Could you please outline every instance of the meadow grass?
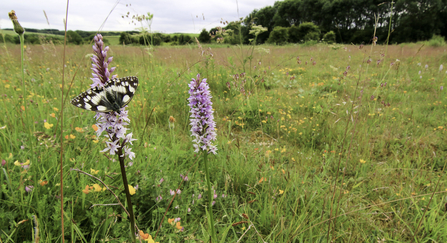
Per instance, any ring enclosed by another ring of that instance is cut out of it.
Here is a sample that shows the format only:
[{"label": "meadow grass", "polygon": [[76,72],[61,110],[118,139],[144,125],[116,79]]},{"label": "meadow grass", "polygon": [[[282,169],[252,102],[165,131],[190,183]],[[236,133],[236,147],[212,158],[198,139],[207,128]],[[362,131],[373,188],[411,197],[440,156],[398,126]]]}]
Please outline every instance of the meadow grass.
[{"label": "meadow grass", "polygon": [[[112,46],[109,52],[119,77],[138,76],[140,85],[128,109],[132,121],[129,127],[137,140],[132,148],[137,156],[127,168],[129,184],[138,188],[132,198],[138,228],[161,242],[208,242],[209,232],[206,218],[207,188],[201,158],[194,153],[189,130],[188,82],[199,73],[210,85],[217,130],[218,155],[208,155],[215,200],[213,208],[216,234],[219,242],[393,242],[447,242],[446,211],[447,178],[444,172],[446,164],[446,97],[441,87],[445,86],[446,70],[440,70],[440,65],[447,63],[446,47],[394,46],[316,45],[312,46],[258,46],[250,58],[251,49],[212,45],[211,46],[157,47],[150,55],[141,47]],[[78,171],[84,171],[100,179],[125,202],[118,162],[100,151],[104,149],[106,138],[96,136],[92,126],[95,122],[94,113],[69,105],[68,100],[89,88],[91,75],[90,46],[68,46],[66,62],[62,63],[62,46],[26,45],[25,57],[26,104],[22,105],[22,93],[19,46],[7,45],[9,59],[4,49],[0,50],[1,109],[0,128],[0,151],[2,163],[0,174],[0,239],[4,242],[32,242],[36,228],[41,242],[61,242],[59,165],[61,145],[58,136],[64,135],[64,181],[65,239],[74,242],[127,241],[129,234],[129,220],[111,193],[97,180]],[[62,132],[59,124],[61,91],[68,95],[63,113],[65,123]],[[62,65],[66,65],[66,90],[61,90]],[[172,191],[179,192],[173,200]],[[29,168],[23,167],[29,159]]]}]

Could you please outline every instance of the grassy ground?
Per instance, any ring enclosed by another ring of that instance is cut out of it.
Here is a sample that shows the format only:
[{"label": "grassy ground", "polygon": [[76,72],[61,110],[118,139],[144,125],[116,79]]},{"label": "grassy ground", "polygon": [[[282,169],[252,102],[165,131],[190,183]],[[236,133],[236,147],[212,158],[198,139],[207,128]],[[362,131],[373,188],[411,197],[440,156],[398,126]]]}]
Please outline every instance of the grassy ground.
[{"label": "grassy ground", "polygon": [[[132,197],[139,228],[156,238],[156,242],[208,242],[208,228],[205,211],[207,187],[201,158],[194,153],[189,130],[188,84],[199,72],[210,84],[218,136],[218,154],[210,157],[212,175],[211,179],[215,192],[214,219],[218,238],[223,242],[447,242],[446,211],[447,177],[444,172],[446,164],[446,97],[441,87],[446,85],[446,69],[440,70],[440,64],[447,64],[446,47],[389,46],[317,45],[313,46],[259,46],[253,50],[247,47],[212,46],[211,54],[204,45],[204,54],[196,47],[159,47],[149,54],[144,48],[113,46],[108,54],[114,57],[112,64],[120,77],[135,75],[141,80],[136,95],[129,106],[130,130],[137,139],[132,147],[137,156],[127,168],[130,184],[138,189]],[[19,47],[10,45],[0,49],[0,70],[2,115],[0,119],[0,153],[2,164],[0,175],[0,238],[5,242],[32,242],[36,228],[42,242],[61,242],[59,162],[63,161],[65,226],[65,239],[75,242],[124,241],[129,237],[129,221],[112,194],[96,179],[72,169],[84,170],[102,180],[125,202],[118,164],[112,156],[99,152],[105,148],[106,137],[96,137],[92,126],[95,122],[94,113],[78,109],[68,103],[69,99],[87,89],[91,83],[91,62],[85,55],[91,53],[90,46],[69,46],[64,64],[62,46],[26,46],[25,87],[21,81]],[[182,190],[171,203],[170,190]],[[64,87],[62,81],[62,65],[66,65]],[[169,125],[169,116],[175,117],[175,125]],[[62,116],[64,121],[63,130],[60,125]],[[29,169],[23,166],[29,160]]]}]

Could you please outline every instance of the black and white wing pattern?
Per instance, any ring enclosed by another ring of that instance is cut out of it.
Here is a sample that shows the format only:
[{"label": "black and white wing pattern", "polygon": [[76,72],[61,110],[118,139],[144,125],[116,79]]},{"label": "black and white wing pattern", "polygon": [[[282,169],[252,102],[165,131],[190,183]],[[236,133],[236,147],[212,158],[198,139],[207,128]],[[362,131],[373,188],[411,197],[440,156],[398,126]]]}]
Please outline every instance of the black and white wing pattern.
[{"label": "black and white wing pattern", "polygon": [[87,110],[99,112],[109,112],[113,111],[117,112],[131,101],[135,93],[138,86],[138,78],[131,76],[129,77],[119,78],[115,78],[110,80],[102,87],[95,87],[88,90],[82,93],[76,97],[71,100],[71,104],[77,107]]}]

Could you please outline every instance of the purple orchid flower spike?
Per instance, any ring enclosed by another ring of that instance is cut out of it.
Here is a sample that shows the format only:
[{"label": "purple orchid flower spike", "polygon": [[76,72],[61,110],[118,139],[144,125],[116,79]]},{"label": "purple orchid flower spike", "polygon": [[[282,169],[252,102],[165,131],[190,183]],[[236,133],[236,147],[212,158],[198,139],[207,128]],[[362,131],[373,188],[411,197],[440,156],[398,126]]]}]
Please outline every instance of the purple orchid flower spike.
[{"label": "purple orchid flower spike", "polygon": [[[128,144],[132,145],[132,141],[137,140],[132,138],[132,133],[126,134],[127,130],[126,126],[129,124],[130,120],[128,117],[128,110],[127,112],[124,107],[117,112],[97,112],[95,117],[97,121],[98,130],[96,132],[99,138],[104,131],[108,132],[106,136],[111,140],[106,142],[107,146],[102,152],[109,152],[110,155],[115,155],[121,147],[124,152],[120,157],[128,156],[132,161],[135,157],[135,153],[131,151],[131,149]],[[94,54],[92,58],[92,78],[93,83],[90,87],[102,87],[111,79],[116,78],[116,75],[110,76],[116,69],[115,67],[108,68],[114,57],[107,58],[107,52],[110,50],[108,46],[104,46],[103,38],[101,34],[97,34],[94,38],[95,43],[93,47]],[[120,139],[124,139],[122,143],[120,143]]]},{"label": "purple orchid flower spike", "polygon": [[215,124],[214,119],[211,99],[212,97],[210,93],[208,83],[207,85],[206,79],[200,79],[200,74],[198,74],[195,80],[194,77],[189,85],[190,89],[189,91],[190,97],[188,97],[191,116],[190,122],[192,135],[194,137],[193,142],[194,144],[195,152],[199,152],[200,150],[207,151],[210,153],[217,154],[217,147],[211,142],[216,140]]}]

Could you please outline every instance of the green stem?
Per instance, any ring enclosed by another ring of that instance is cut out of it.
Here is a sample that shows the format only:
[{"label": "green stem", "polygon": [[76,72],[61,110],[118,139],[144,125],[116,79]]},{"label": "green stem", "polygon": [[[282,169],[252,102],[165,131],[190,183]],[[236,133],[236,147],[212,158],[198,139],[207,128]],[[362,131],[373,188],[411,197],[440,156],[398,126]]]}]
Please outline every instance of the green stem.
[{"label": "green stem", "polygon": [[118,149],[117,154],[119,158],[120,165],[122,178],[126,196],[128,208],[129,215],[131,223],[131,230],[132,242],[136,242],[135,225],[135,219],[133,211],[133,208],[131,200],[131,195],[130,195],[128,183],[125,168],[124,161],[124,157],[122,151],[122,146]]},{"label": "green stem", "polygon": [[23,92],[22,96],[23,106],[25,106],[25,114],[26,116],[26,111],[27,109],[25,105],[26,93],[25,79],[24,74],[24,35],[23,33],[19,35],[21,50],[21,68],[22,84],[22,88]]},{"label": "green stem", "polygon": [[209,195],[209,211],[208,209],[209,217],[209,224],[211,228],[211,234],[212,242],[217,242],[217,240],[214,228],[213,212],[212,207],[213,197],[213,193],[211,187],[209,172],[207,156],[209,152],[205,151],[203,152],[204,158],[203,156],[204,161],[206,174],[206,178]]}]

